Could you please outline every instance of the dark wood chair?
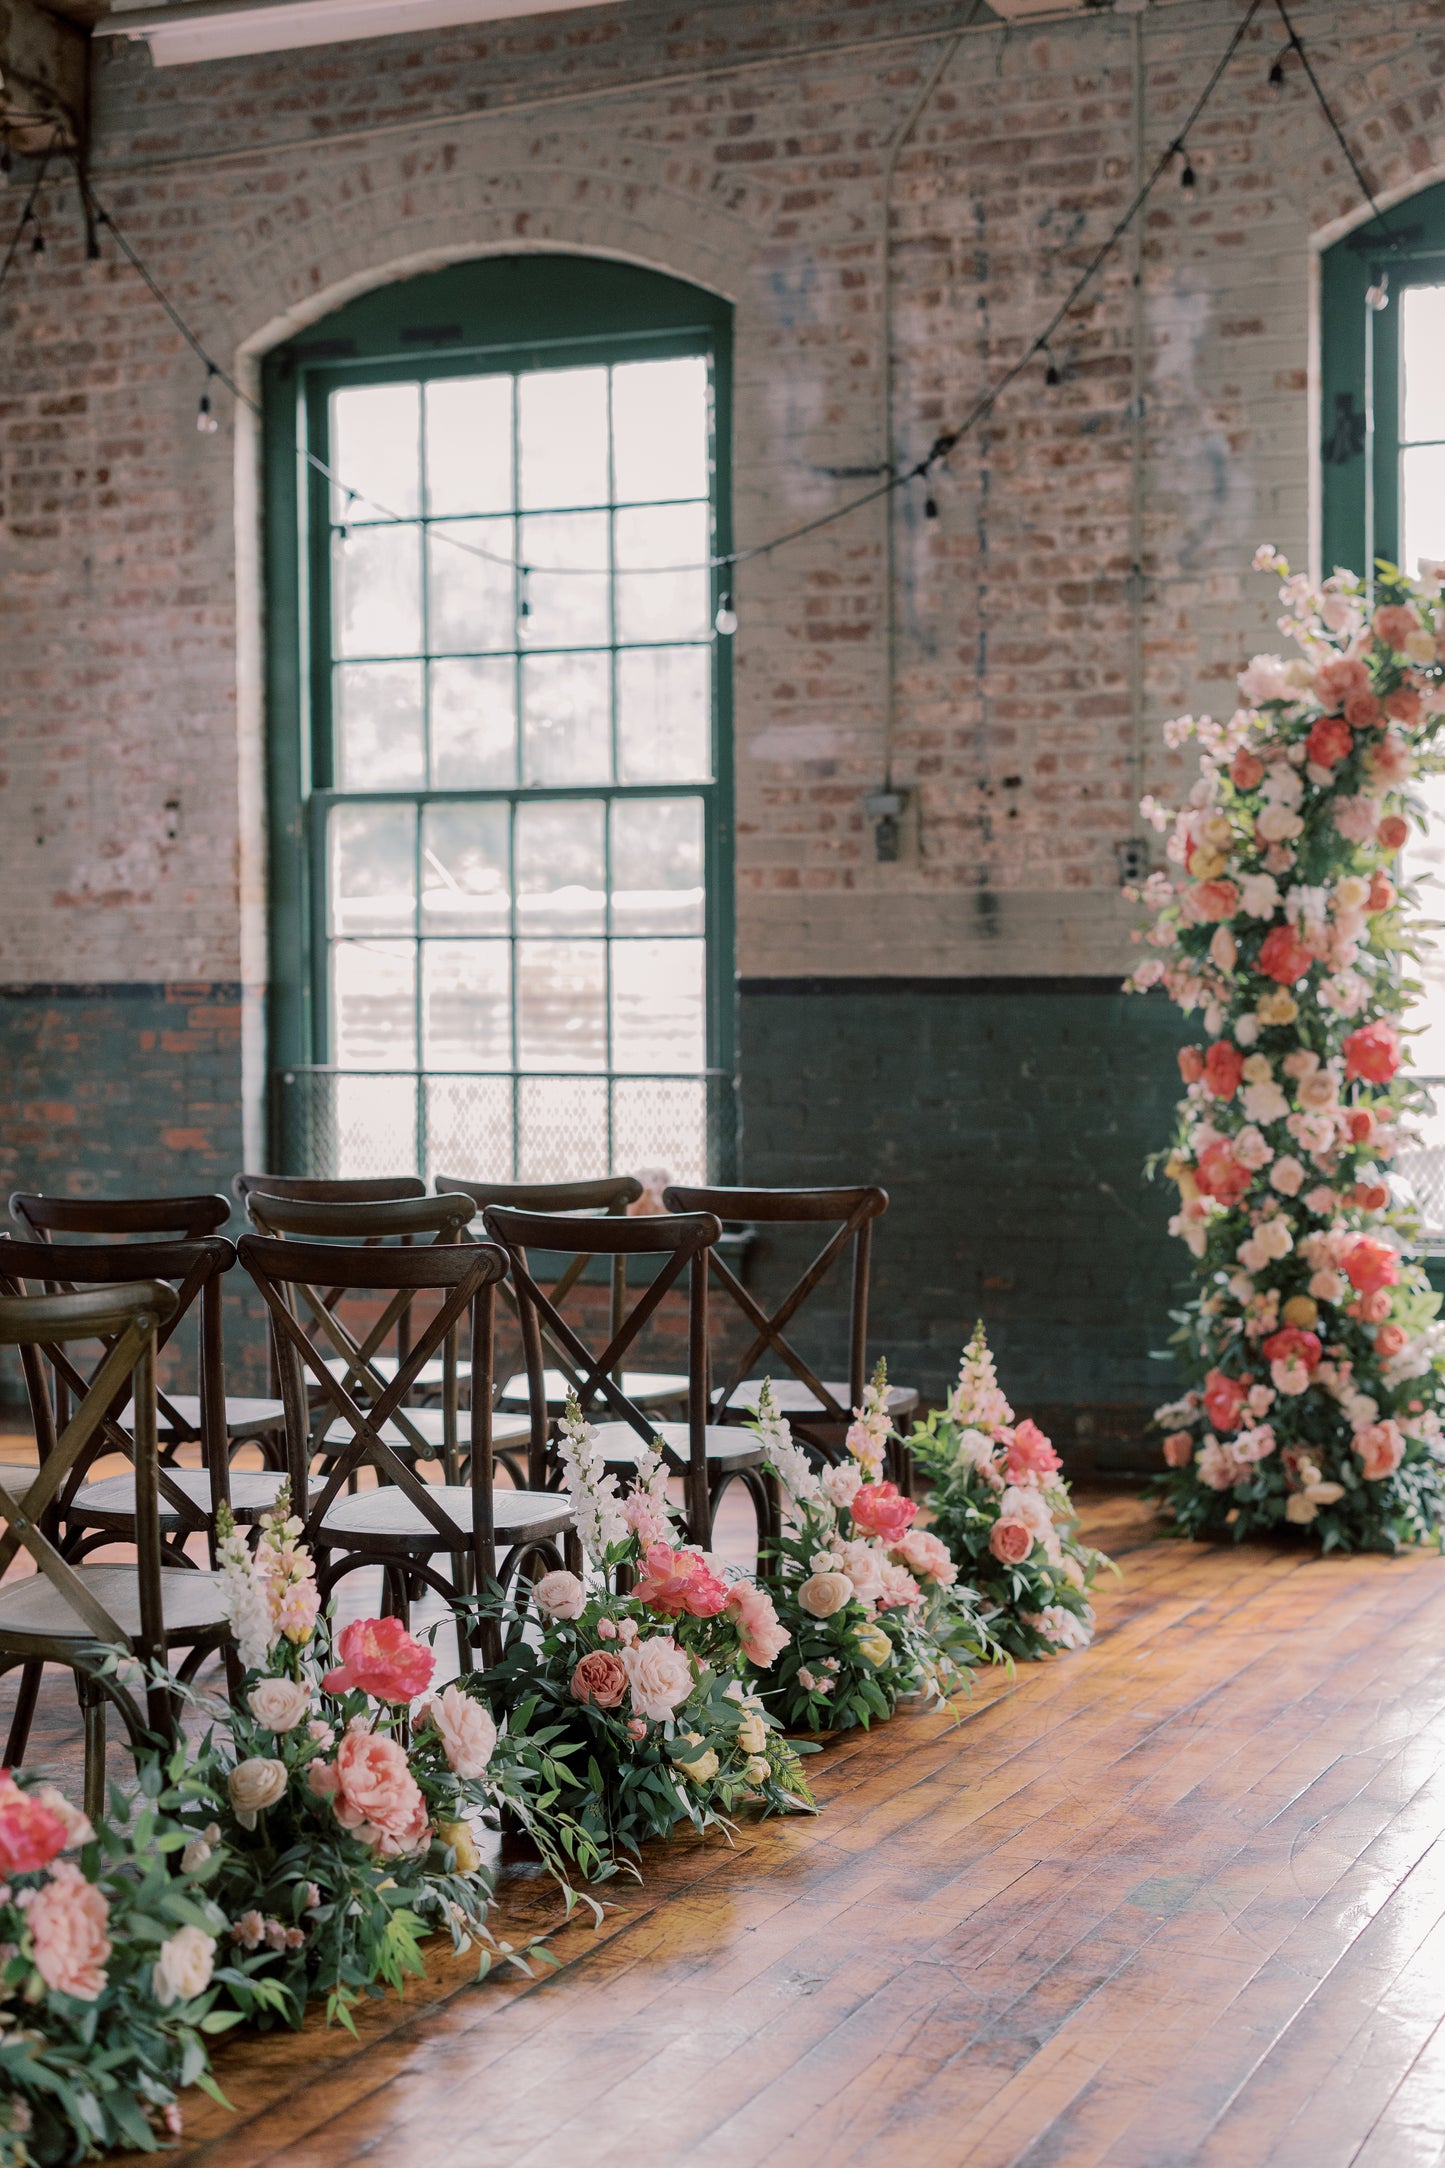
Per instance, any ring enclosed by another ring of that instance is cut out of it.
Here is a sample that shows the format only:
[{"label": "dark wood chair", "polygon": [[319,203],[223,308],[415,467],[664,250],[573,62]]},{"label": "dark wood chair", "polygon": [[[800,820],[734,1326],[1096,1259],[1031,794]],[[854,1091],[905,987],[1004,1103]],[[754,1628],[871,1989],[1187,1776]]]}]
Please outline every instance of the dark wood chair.
[{"label": "dark wood chair", "polygon": [[[689,1539],[708,1548],[716,1502],[730,1481],[743,1481],[755,1504],[760,1548],[772,1540],[777,1505],[755,1438],[708,1422],[709,1382],[707,1258],[721,1228],[713,1214],[581,1218],[539,1214],[491,1204],[483,1214],[486,1231],[506,1249],[520,1319],[529,1381],[531,1421],[530,1482],[537,1487],[557,1479],[545,1350],[549,1344],[564,1353],[575,1379],[579,1407],[595,1428],[605,1463],[625,1481],[642,1445],[655,1439],[670,1468],[683,1477]],[[528,1252],[539,1249],[583,1258],[650,1258],[657,1267],[599,1353],[590,1349],[530,1270]],[[659,1423],[623,1389],[624,1358],[671,1288],[686,1284],[688,1304],[687,1420]]]},{"label": "dark wood chair", "polygon": [[[155,1198],[82,1199],[16,1191],[9,1199],[10,1216],[23,1235],[37,1242],[128,1239],[187,1241],[218,1235],[231,1213],[227,1200],[218,1193]],[[224,1401],[224,1425],[232,1453],[248,1442],[257,1444],[268,1463],[277,1458],[270,1448],[279,1435],[282,1413],[279,1400],[260,1396],[227,1396]],[[170,1458],[181,1443],[204,1440],[200,1395],[162,1392],[158,1402],[158,1422],[164,1455]],[[85,1270],[53,1275],[57,1283],[98,1277]]]},{"label": "dark wood chair", "polygon": [[[887,1192],[878,1187],[771,1189],[671,1185],[663,1199],[675,1212],[711,1212],[721,1220],[779,1227],[831,1227],[833,1231],[775,1307],[767,1311],[715,1250],[710,1253],[710,1271],[754,1334],[713,1394],[712,1421],[747,1424],[755,1413],[764,1375],[754,1366],[766,1360],[774,1405],[802,1439],[828,1460],[837,1459],[868,1380],[867,1323],[873,1222],[888,1208]],[[852,1254],[846,1379],[822,1379],[788,1337],[788,1328],[850,1248]],[[901,1427],[917,1409],[920,1396],[915,1388],[889,1383],[887,1408],[894,1425]],[[911,1472],[906,1450],[893,1446],[889,1473],[907,1489]]]},{"label": "dark wood chair", "polygon": [[[0,1670],[25,1666],[25,1676],[5,1757],[11,1765],[22,1759],[44,1662],[66,1665],[76,1678],[85,1717],[85,1811],[97,1822],[104,1806],[106,1703],[117,1706],[135,1748],[151,1733],[175,1736],[175,1700],[154,1676],[175,1647],[190,1650],[179,1675],[189,1676],[207,1652],[230,1645],[219,1576],[209,1570],[168,1570],[163,1557],[155,1389],[156,1335],[175,1311],[176,1294],[162,1282],[142,1281],[55,1295],[15,1293],[11,1282],[0,1297],[0,1344],[19,1349],[31,1400],[40,1460],[23,1489],[0,1480],[0,1576],[7,1572],[22,1545],[35,1563],[36,1573],[0,1582]],[[134,1409],[135,1562],[75,1565],[59,1546],[59,1500],[66,1483],[90,1454],[110,1410],[129,1395]],[[48,1372],[61,1357],[69,1392],[76,1372],[64,1352],[69,1345],[98,1338],[108,1343],[108,1353],[80,1391],[74,1413],[59,1426]],[[107,1649],[121,1649],[146,1665],[146,1685],[137,1690],[99,1665]]]},{"label": "dark wood chair", "polygon": [[[455,1200],[413,1200],[398,1209],[429,1212],[438,1237],[426,1246],[330,1241],[339,1216],[364,1207],[295,1206],[313,1216],[318,1239],[243,1236],[238,1253],[269,1307],[286,1419],[289,1466],[298,1496],[319,1444],[330,1461],[327,1480],[305,1514],[305,1537],[315,1552],[323,1597],[345,1576],[368,1565],[382,1568],[388,1610],[406,1618],[413,1590],[424,1584],[454,1603],[529,1566],[559,1566],[572,1524],[569,1507],[557,1496],[495,1486],[491,1430],[491,1353],[494,1289],[507,1264],[492,1244],[459,1244],[456,1233],[470,1215],[467,1199],[458,1218]],[[455,1353],[463,1326],[468,1327],[471,1381],[465,1443],[465,1482],[456,1392],[444,1396],[441,1484],[424,1481],[414,1464],[427,1453],[406,1398],[423,1366],[440,1356],[450,1380],[456,1376]],[[336,1316],[337,1291],[385,1299],[381,1317],[394,1320],[422,1293],[436,1297],[436,1307],[416,1324],[407,1353],[387,1380],[368,1367],[372,1331],[360,1343]],[[458,1611],[458,1637],[463,1669],[478,1644],[489,1663],[500,1653],[496,1633]],[[328,1366],[320,1344],[329,1338],[344,1362],[341,1377]],[[360,1488],[355,1479],[366,1468],[375,1472],[376,1487]],[[320,1330],[313,1338],[300,1321],[303,1310]],[[362,1379],[370,1389],[364,1402],[351,1388]]]},{"label": "dark wood chair", "polygon": [[[434,1183],[438,1192],[461,1192],[471,1196],[480,1215],[492,1204],[535,1213],[623,1216],[644,1191],[641,1182],[627,1174],[577,1182],[498,1184],[438,1175]],[[684,1411],[689,1383],[685,1373],[635,1370],[616,1379],[634,1405],[647,1411]],[[544,1381],[549,1410],[556,1417],[563,1413],[569,1389],[575,1390],[580,1380],[564,1348],[550,1341],[544,1328],[542,1336],[548,1360]],[[610,1317],[612,1334],[618,1332],[627,1308],[627,1255],[619,1251],[610,1260]],[[559,1272],[547,1291],[559,1309],[581,1280],[592,1259],[578,1254]],[[530,1409],[530,1385],[525,1372],[506,1377],[497,1396],[497,1409],[510,1413]],[[502,1302],[517,1319],[516,1298],[505,1284],[499,1291]]]}]

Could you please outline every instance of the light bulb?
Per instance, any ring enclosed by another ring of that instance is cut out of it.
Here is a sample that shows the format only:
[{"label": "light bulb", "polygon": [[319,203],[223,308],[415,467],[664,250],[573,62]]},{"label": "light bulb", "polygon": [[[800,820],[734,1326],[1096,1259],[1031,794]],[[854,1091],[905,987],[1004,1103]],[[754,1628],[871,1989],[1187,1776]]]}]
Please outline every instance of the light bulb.
[{"label": "light bulb", "polygon": [[1388,272],[1380,271],[1366,291],[1365,299],[1368,307],[1377,313],[1385,310],[1389,304]]},{"label": "light bulb", "polygon": [[721,636],[730,637],[737,632],[739,621],[738,616],[733,606],[731,593],[724,593],[715,616],[715,631]]},{"label": "light bulb", "polygon": [[1277,99],[1282,92],[1285,80],[1283,61],[1282,56],[1275,59],[1268,73],[1267,86],[1270,94]]},{"label": "light bulb", "polygon": [[217,419],[212,411],[209,395],[203,392],[200,398],[196,426],[198,433],[209,435],[217,433],[219,425]]},{"label": "light bulb", "polygon": [[1180,183],[1182,191],[1188,196],[1192,196],[1195,192],[1197,183],[1196,176],[1192,163],[1186,153],[1185,162],[1180,174]]}]

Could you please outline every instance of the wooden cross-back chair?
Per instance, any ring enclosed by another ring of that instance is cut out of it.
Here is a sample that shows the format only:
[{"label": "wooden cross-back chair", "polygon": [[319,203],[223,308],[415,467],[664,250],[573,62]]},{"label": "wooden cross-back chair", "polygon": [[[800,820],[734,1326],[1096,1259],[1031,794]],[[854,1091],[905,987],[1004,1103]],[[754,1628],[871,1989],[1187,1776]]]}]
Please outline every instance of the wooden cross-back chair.
[{"label": "wooden cross-back chair", "polygon": [[[230,1645],[218,1576],[209,1570],[168,1570],[163,1557],[155,1396],[156,1339],[176,1307],[175,1293],[161,1282],[143,1281],[70,1293],[27,1295],[0,1281],[0,1343],[20,1350],[41,1458],[22,1487],[8,1470],[0,1481],[0,1576],[24,1547],[35,1564],[35,1574],[0,1582],[0,1669],[25,1668],[6,1755],[11,1765],[22,1759],[44,1662],[66,1665],[76,1677],[84,1714],[86,1812],[98,1822],[104,1802],[106,1704],[117,1705],[134,1747],[150,1732],[174,1737],[175,1699],[154,1675],[174,1647],[190,1649],[179,1675],[187,1678],[208,1651]],[[59,1499],[68,1479],[90,1454],[110,1410],[129,1394],[134,1410],[134,1563],[74,1565],[59,1545]],[[69,1345],[101,1338],[109,1352],[87,1381],[68,1365],[74,1412],[58,1426],[48,1372]],[[106,1649],[121,1649],[148,1667],[140,1690],[100,1666]]]},{"label": "wooden cross-back chair", "polygon": [[[709,1258],[712,1273],[754,1335],[713,1393],[712,1420],[726,1423],[748,1423],[756,1410],[764,1373],[769,1376],[773,1403],[799,1436],[824,1458],[837,1459],[868,1380],[867,1325],[873,1223],[888,1209],[888,1193],[876,1186],[825,1188],[758,1188],[673,1185],[664,1190],[664,1200],[675,1212],[711,1211],[721,1220],[780,1227],[832,1227],[826,1240],[774,1308],[766,1309],[714,1249]],[[789,1327],[851,1248],[847,1379],[823,1379],[789,1338]],[[889,1383],[887,1407],[893,1423],[901,1425],[920,1404],[917,1389]],[[893,1446],[890,1472],[905,1487],[910,1476],[907,1455]]]},{"label": "wooden cross-back chair", "polygon": [[[91,1237],[115,1243],[131,1236],[149,1240],[191,1241],[218,1235],[231,1213],[227,1198],[217,1193],[149,1198],[74,1198],[16,1191],[9,1199],[10,1216],[22,1233],[38,1243],[81,1242]],[[220,1406],[225,1435],[233,1453],[246,1443],[256,1443],[268,1463],[277,1457],[270,1451],[281,1425],[280,1401],[262,1396],[223,1396]],[[162,1391],[158,1399],[158,1423],[164,1457],[172,1459],[178,1445],[192,1440],[205,1444],[205,1412],[201,1395]],[[57,1287],[102,1276],[90,1273],[73,1268],[47,1276]],[[181,1311],[162,1336],[163,1347],[189,1306],[183,1302]],[[217,1310],[216,1347],[219,1352],[219,1314]]]},{"label": "wooden cross-back chair", "polygon": [[[564,1500],[495,1486],[492,1452],[491,1359],[494,1289],[507,1264],[493,1244],[459,1244],[457,1200],[424,1200],[435,1225],[449,1233],[422,1247],[305,1239],[299,1228],[286,1238],[245,1235],[238,1254],[268,1305],[285,1410],[288,1454],[297,1493],[320,1440],[330,1458],[326,1481],[305,1511],[305,1538],[314,1550],[323,1597],[346,1575],[366,1566],[381,1566],[389,1611],[406,1618],[413,1588],[423,1583],[450,1601],[472,1596],[490,1580],[508,1580],[526,1565],[558,1566],[572,1519]],[[424,1364],[440,1356],[453,1379],[455,1348],[465,1329],[471,1357],[463,1482],[457,1392],[448,1390],[443,1407],[442,1484],[430,1484],[419,1472],[418,1412],[403,1405]],[[396,1314],[423,1292],[439,1298],[431,1314],[417,1322],[408,1352],[388,1379],[369,1368],[366,1347],[334,1318],[338,1290],[388,1298],[382,1316]],[[458,1612],[459,1653],[465,1670],[478,1643],[489,1663],[500,1653],[495,1631]],[[299,1319],[308,1311],[345,1359],[339,1376]],[[375,1487],[360,1488],[356,1480],[365,1468],[375,1472]],[[336,1215],[349,1208],[314,1206],[308,1213]],[[364,1400],[351,1388],[363,1378],[371,1390]]]},{"label": "wooden cross-back chair", "polygon": [[[438,1175],[434,1183],[438,1192],[464,1192],[472,1198],[479,1215],[493,1205],[535,1213],[624,1216],[644,1191],[640,1180],[627,1174],[573,1182],[499,1184]],[[637,1369],[620,1374],[617,1380],[631,1403],[645,1410],[684,1409],[688,1386],[687,1374]],[[540,1327],[547,1360],[544,1381],[549,1412],[556,1417],[564,1411],[568,1389],[576,1389],[580,1378],[568,1352]],[[616,1336],[627,1310],[627,1253],[617,1252],[610,1257],[610,1330]],[[572,1256],[553,1280],[547,1293],[559,1310],[581,1281],[593,1259],[585,1253]],[[509,1413],[530,1410],[530,1385],[525,1371],[503,1379],[497,1397],[497,1407]],[[499,1292],[500,1300],[521,1329],[515,1293],[504,1283]]]},{"label": "wooden cross-back chair", "polygon": [[[754,1502],[761,1546],[771,1539],[777,1508],[755,1439],[708,1423],[709,1385],[707,1258],[721,1228],[713,1214],[580,1218],[540,1214],[492,1204],[483,1214],[486,1231],[506,1249],[522,1330],[530,1393],[531,1430],[530,1479],[534,1485],[556,1480],[557,1465],[550,1441],[552,1415],[547,1390],[546,1345],[561,1349],[572,1368],[581,1413],[594,1424],[604,1460],[625,1482],[643,1444],[656,1439],[670,1468],[683,1478],[688,1532],[693,1543],[709,1546],[716,1502],[730,1481],[742,1480]],[[658,1269],[635,1295],[601,1351],[591,1349],[530,1271],[528,1252],[535,1249],[591,1258],[652,1258]],[[659,1423],[623,1389],[624,1359],[670,1290],[685,1284],[688,1304],[687,1420]]]}]

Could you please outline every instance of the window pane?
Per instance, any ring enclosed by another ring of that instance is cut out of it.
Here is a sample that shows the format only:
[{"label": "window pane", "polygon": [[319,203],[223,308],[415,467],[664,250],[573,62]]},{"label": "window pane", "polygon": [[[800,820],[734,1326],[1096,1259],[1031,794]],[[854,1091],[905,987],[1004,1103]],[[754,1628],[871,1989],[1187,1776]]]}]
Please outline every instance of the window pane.
[{"label": "window pane", "polygon": [[417,1087],[413,1077],[340,1077],[336,1081],[336,1140],[334,1158],[328,1161],[327,1171],[342,1179],[375,1178],[415,1172],[418,1164],[416,1130]]},{"label": "window pane", "polygon": [[414,1007],[415,943],[373,941],[337,941],[332,948],[333,1012],[332,1062],[343,1068],[415,1068],[415,1022]]},{"label": "window pane", "polygon": [[422,907],[427,931],[465,934],[510,932],[510,889],[508,855],[508,807],[491,805],[431,805],[422,811]]},{"label": "window pane", "polygon": [[518,942],[517,987],[519,1066],[536,1070],[599,1070],[606,1066],[605,944],[600,941],[532,941]]},{"label": "window pane", "polygon": [[1410,448],[1401,454],[1401,489],[1402,569],[1414,575],[1421,557],[1445,558],[1445,445]]},{"label": "window pane", "polygon": [[418,787],[426,780],[422,709],[422,671],[420,663],[342,665],[333,674],[333,688],[338,787],[353,790]]},{"label": "window pane", "polygon": [[333,569],[337,653],[344,656],[377,656],[415,655],[421,647],[420,572],[420,528],[410,524],[366,528],[353,526],[346,535],[333,536]]},{"label": "window pane", "polygon": [[[341,485],[333,488],[333,521],[374,519],[380,514],[409,517],[419,513],[419,387],[414,382],[354,388],[332,394],[329,465]],[[348,490],[355,493],[356,501],[348,502]]]},{"label": "window pane", "polygon": [[617,657],[617,712],[619,780],[630,782],[687,781],[711,775],[710,686],[711,655],[707,647],[642,649],[624,652]]},{"label": "window pane", "polygon": [[382,933],[394,936],[413,932],[415,897],[415,810],[410,804],[376,806],[354,805],[334,808],[330,816],[332,929],[338,935]]},{"label": "window pane", "polygon": [[564,786],[608,781],[611,771],[611,736],[609,706],[609,657],[606,653],[527,656],[522,663],[523,783]]},{"label": "window pane", "polygon": [[491,659],[449,659],[430,666],[431,714],[431,780],[434,787],[445,789],[508,787],[516,781],[515,665],[510,657]]},{"label": "window pane", "polygon": [[701,356],[621,365],[613,369],[614,490],[616,502],[707,496],[709,399],[707,363]]},{"label": "window pane", "polygon": [[618,941],[612,943],[613,1067],[619,1070],[696,1070],[705,1067],[704,992],[704,944],[700,941]]},{"label": "window pane", "polygon": [[696,799],[617,800],[612,807],[612,931],[621,934],[701,934],[704,930],[704,872],[702,803]]},{"label": "window pane", "polygon": [[1407,287],[1400,298],[1403,381],[1401,440],[1445,439],[1445,319],[1445,285]]},{"label": "window pane", "polygon": [[[448,521],[428,530],[430,645],[433,652],[511,649],[515,619],[515,577],[511,567],[513,551],[513,523],[508,519],[487,521]],[[486,557],[472,553],[478,550],[489,552]]]},{"label": "window pane", "polygon": [[708,1177],[706,1139],[706,1087],[702,1079],[674,1078],[618,1081],[613,1090],[613,1166],[619,1171],[637,1173],[644,1169],[663,1170],[676,1182],[705,1182]]},{"label": "window pane", "polygon": [[[605,513],[525,518],[519,525],[518,555],[529,569],[525,590],[530,611],[521,628],[528,648],[606,644],[610,638],[607,525]],[[591,569],[548,572],[548,566],[595,568]]]},{"label": "window pane", "polygon": [[426,386],[426,420],[428,509],[431,514],[504,512],[512,508],[512,379],[506,375],[438,380]]},{"label": "window pane", "polygon": [[[621,641],[705,638],[709,625],[710,576],[706,568],[709,551],[710,519],[706,504],[662,507],[618,512],[615,525],[617,638]],[[627,572],[627,566],[655,567],[673,565],[692,568],[671,572],[647,571]]]},{"label": "window pane", "polygon": [[520,803],[516,818],[517,919],[519,931],[571,936],[605,931],[604,808],[600,802]]},{"label": "window pane", "polygon": [[448,941],[423,942],[423,1066],[429,1069],[502,1070],[512,1066],[509,941]]},{"label": "window pane", "polygon": [[434,1183],[439,1174],[472,1180],[509,1182],[514,1178],[513,1123],[513,1085],[510,1078],[441,1076],[426,1082],[427,1130],[427,1179]]},{"label": "window pane", "polygon": [[599,505],[608,502],[607,372],[604,367],[532,372],[518,380],[518,428],[520,459],[520,502],[526,509]]},{"label": "window pane", "polygon": [[519,1180],[534,1182],[595,1178],[608,1167],[607,1134],[607,1086],[604,1080],[580,1081],[528,1078],[519,1084]]}]

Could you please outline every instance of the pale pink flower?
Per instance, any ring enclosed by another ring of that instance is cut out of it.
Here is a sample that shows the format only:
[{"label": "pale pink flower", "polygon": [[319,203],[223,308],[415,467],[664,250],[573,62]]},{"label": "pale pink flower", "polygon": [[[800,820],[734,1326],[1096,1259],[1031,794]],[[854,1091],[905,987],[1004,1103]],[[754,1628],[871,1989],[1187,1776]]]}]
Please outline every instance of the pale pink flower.
[{"label": "pale pink flower", "polygon": [[480,1778],[488,1768],[497,1740],[497,1727],[486,1708],[456,1684],[450,1684],[425,1706],[424,1712],[438,1731],[449,1768],[464,1781]]},{"label": "pale pink flower", "polygon": [[395,1738],[365,1730],[348,1731],[341,1741],[334,1764],[312,1762],[308,1774],[311,1790],[319,1797],[330,1797],[339,1823],[384,1858],[417,1852],[429,1841],[430,1829],[424,1797],[410,1772],[405,1751]]},{"label": "pale pink flower", "polygon": [[908,1530],[895,1548],[895,1556],[916,1576],[931,1580],[941,1587],[953,1585],[957,1579],[958,1568],[943,1542],[931,1532],[914,1527]]},{"label": "pale pink flower", "polygon": [[293,1729],[309,1715],[311,1704],[310,1690],[304,1684],[280,1677],[270,1677],[260,1681],[247,1696],[247,1705],[252,1716],[260,1726],[277,1734],[283,1734]]},{"label": "pale pink flower", "polygon": [[622,1654],[627,1670],[632,1703],[639,1716],[660,1722],[669,1718],[692,1690],[693,1680],[691,1665],[685,1653],[670,1637],[656,1636],[627,1645]]},{"label": "pale pink flower", "polygon": [[586,1603],[586,1594],[582,1582],[571,1572],[559,1569],[548,1573],[533,1584],[532,1597],[545,1616],[573,1622],[582,1615]]},{"label": "pale pink flower", "polygon": [[883,1556],[876,1546],[864,1538],[854,1538],[841,1547],[842,1570],[860,1600],[868,1604],[876,1601],[882,1585]]},{"label": "pale pink flower", "polygon": [[820,1479],[825,1495],[836,1509],[845,1510],[851,1506],[852,1501],[863,1481],[863,1472],[855,1460],[824,1468]]},{"label": "pale pink flower", "polygon": [[746,1659],[758,1669],[768,1668],[792,1638],[780,1624],[772,1597],[765,1589],[750,1581],[740,1581],[731,1587],[726,1613],[735,1620],[743,1653]]},{"label": "pale pink flower", "polygon": [[811,1616],[820,1619],[836,1615],[855,1595],[854,1583],[845,1572],[829,1572],[813,1575],[801,1583],[797,1591],[800,1607]]},{"label": "pale pink flower", "polygon": [[62,1860],[52,1866],[49,1879],[36,1894],[27,1911],[35,1964],[48,1988],[82,2001],[96,2002],[108,1982],[106,1967],[112,1946],[108,1936],[109,1902],[101,1890],[89,1882],[73,1863]]}]

